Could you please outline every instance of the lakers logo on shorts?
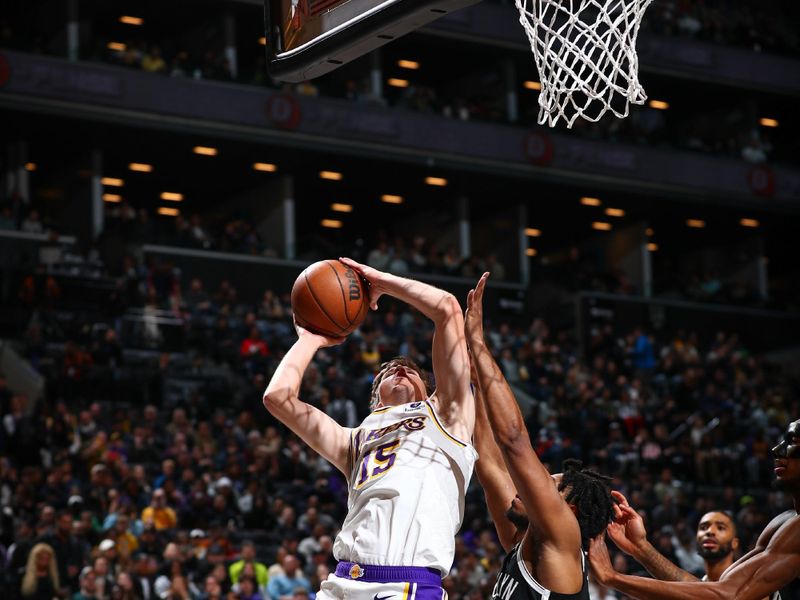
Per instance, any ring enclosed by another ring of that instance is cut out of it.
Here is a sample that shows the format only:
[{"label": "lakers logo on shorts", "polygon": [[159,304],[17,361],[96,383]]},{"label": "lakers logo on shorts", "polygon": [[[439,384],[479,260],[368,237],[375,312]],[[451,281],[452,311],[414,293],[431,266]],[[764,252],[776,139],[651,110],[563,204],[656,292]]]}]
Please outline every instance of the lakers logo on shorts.
[{"label": "lakers logo on shorts", "polygon": [[357,579],[364,576],[364,571],[359,565],[355,564],[350,568],[349,575],[351,579]]}]

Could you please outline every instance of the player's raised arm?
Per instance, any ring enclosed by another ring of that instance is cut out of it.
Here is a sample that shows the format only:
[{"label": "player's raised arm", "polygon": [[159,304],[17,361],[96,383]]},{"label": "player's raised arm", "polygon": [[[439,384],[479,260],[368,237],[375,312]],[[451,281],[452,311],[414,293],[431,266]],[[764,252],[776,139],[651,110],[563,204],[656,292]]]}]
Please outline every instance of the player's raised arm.
[{"label": "player's raised arm", "polygon": [[668,582],[621,574],[614,570],[602,535],[592,540],[589,552],[592,571],[601,584],[642,600],[760,600],[792,582],[800,571],[800,521],[796,521],[777,532],[764,551],[751,557],[746,561],[733,566],[716,582]]},{"label": "player's raised arm", "polygon": [[[476,474],[484,491],[487,504],[501,544],[507,552],[520,541],[517,528],[506,516],[506,512],[517,494],[516,489],[507,470],[491,429],[484,404],[483,395],[477,382],[477,376],[473,365],[471,376],[474,385],[476,418],[473,441],[479,458],[476,464]],[[470,319],[474,317],[467,311],[465,318],[465,327],[469,327]]]},{"label": "player's raised arm", "polygon": [[464,335],[462,310],[458,300],[450,293],[425,283],[382,272],[347,258],[339,259],[360,274],[370,283],[370,307],[376,310],[378,298],[385,293],[411,305],[433,321],[435,328],[432,351],[433,369],[436,382],[435,400],[437,411],[455,436],[468,440],[472,436],[475,418],[474,402],[469,387],[469,360]]},{"label": "player's raised arm", "polygon": [[267,387],[263,397],[263,403],[267,410],[296,434],[317,452],[347,476],[349,475],[350,429],[341,426],[324,412],[300,400],[298,394],[304,373],[318,349],[340,343],[341,339],[317,335],[297,325],[298,339],[283,357]]},{"label": "player's raised arm", "polygon": [[533,450],[523,418],[515,397],[493,357],[484,339],[482,300],[488,274],[484,274],[473,291],[468,296],[466,337],[470,348],[492,431],[500,449],[514,485],[527,511],[531,526],[542,541],[577,558],[576,550],[582,546],[579,526],[568,505],[561,497],[554,481]]}]

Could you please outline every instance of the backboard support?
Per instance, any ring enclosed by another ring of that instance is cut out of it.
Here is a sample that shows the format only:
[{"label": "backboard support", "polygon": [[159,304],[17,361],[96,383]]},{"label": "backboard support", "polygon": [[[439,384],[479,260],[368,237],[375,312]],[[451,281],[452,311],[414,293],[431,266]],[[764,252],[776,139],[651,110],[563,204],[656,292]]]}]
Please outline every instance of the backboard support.
[{"label": "backboard support", "polygon": [[449,13],[476,3],[481,0],[265,0],[265,32],[268,69],[271,76],[280,81],[296,83],[315,78],[331,71]]}]

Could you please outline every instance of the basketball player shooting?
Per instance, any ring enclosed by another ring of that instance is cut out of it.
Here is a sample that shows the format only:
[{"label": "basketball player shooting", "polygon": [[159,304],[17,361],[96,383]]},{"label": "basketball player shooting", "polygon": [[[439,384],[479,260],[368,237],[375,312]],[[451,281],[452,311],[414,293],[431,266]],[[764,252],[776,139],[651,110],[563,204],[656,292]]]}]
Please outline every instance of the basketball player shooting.
[{"label": "basketball player shooting", "polygon": [[464,497],[477,455],[466,441],[471,439],[475,422],[474,403],[469,384],[469,365],[461,308],[454,295],[426,284],[385,273],[345,258],[340,260],[369,282],[370,307],[376,310],[379,297],[385,294],[412,305],[434,323],[432,358],[436,389],[430,392],[423,371],[406,357],[386,362],[374,379],[370,401],[372,412],[356,429],[343,428],[326,414],[298,398],[302,377],[318,349],[342,343],[343,339],[316,334],[296,324],[298,339],[282,359],[263,396],[264,407],[343,473],[349,484],[348,513],[334,544],[334,555],[339,562],[335,572],[322,585],[317,600],[349,599],[356,600],[441,600],[445,595],[440,582],[452,565],[455,548],[454,538],[463,518]]},{"label": "basketball player shooting", "polygon": [[480,459],[477,464],[478,478],[484,489],[488,506],[501,543],[507,552],[491,597],[500,600],[589,600],[587,565],[583,555],[590,539],[605,530],[611,519],[613,502],[608,485],[608,479],[580,466],[579,461],[565,461],[565,473],[551,475],[539,460],[531,445],[521,412],[509,386],[484,340],[482,301],[488,273],[482,276],[476,287],[468,296],[465,329],[477,382],[475,440]]}]

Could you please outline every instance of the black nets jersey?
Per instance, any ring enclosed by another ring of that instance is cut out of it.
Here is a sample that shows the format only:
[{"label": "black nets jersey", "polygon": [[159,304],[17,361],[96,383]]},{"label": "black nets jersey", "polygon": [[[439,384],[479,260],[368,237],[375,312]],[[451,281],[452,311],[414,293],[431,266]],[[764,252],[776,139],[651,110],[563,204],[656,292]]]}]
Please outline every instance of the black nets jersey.
[{"label": "black nets jersey", "polygon": [[529,573],[520,553],[520,543],[506,556],[492,592],[491,600],[589,600],[588,581],[588,573],[585,559],[582,554],[583,585],[580,591],[574,594],[562,594],[550,591],[544,587]]}]

